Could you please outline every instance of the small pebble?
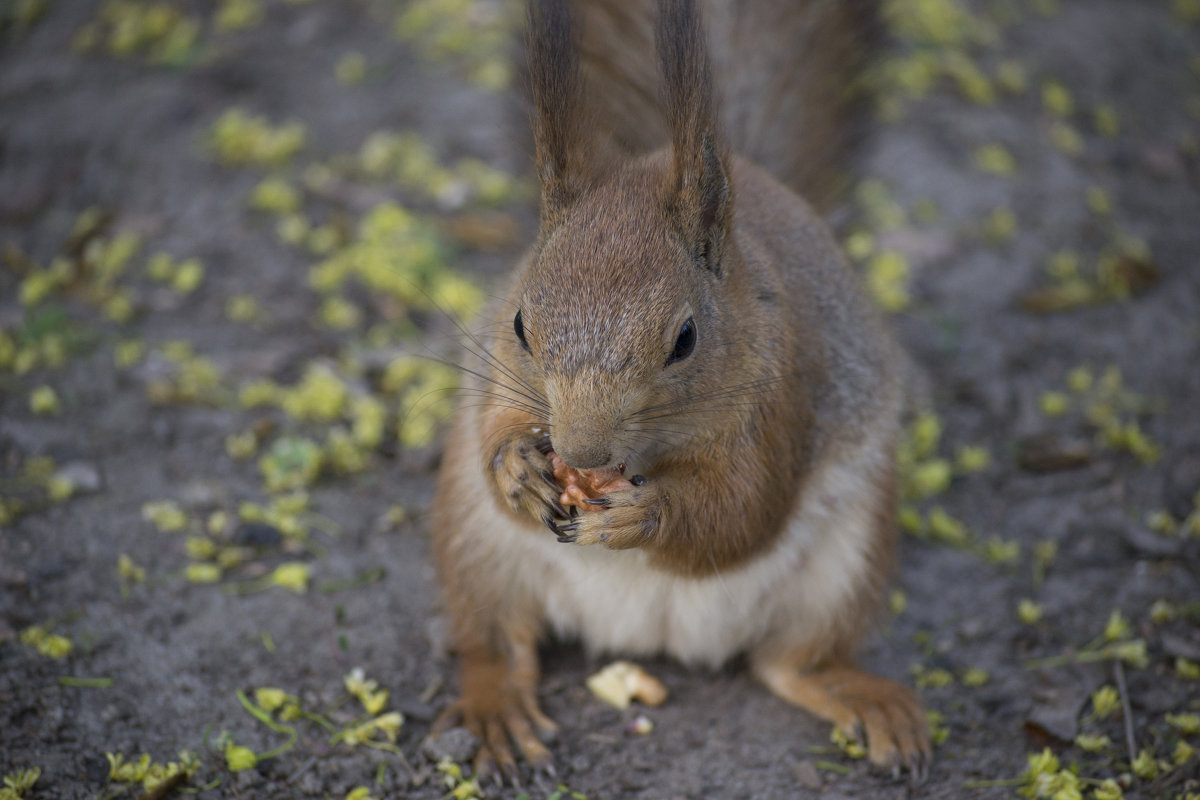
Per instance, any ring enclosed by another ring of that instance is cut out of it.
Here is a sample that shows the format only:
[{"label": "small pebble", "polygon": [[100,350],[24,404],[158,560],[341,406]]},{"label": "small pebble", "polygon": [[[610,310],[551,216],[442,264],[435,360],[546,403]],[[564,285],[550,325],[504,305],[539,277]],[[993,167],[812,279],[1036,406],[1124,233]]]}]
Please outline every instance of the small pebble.
[{"label": "small pebble", "polygon": [[98,468],[94,463],[83,461],[73,461],[61,466],[57,471],[55,477],[68,481],[77,493],[93,493],[99,491],[102,486],[102,479]]},{"label": "small pebble", "polygon": [[636,736],[646,736],[654,730],[654,722],[644,715],[637,715],[627,724],[625,729],[628,734]]},{"label": "small pebble", "polygon": [[424,740],[421,745],[421,754],[433,762],[438,762],[447,758],[456,763],[468,762],[474,755],[480,744],[479,739],[466,729],[458,726],[436,736],[432,735]]},{"label": "small pebble", "polygon": [[812,790],[816,790],[822,788],[823,782],[820,774],[812,761],[805,759],[797,762],[793,762],[790,766],[790,770],[793,778],[802,786]]},{"label": "small pebble", "polygon": [[238,526],[233,536],[233,542],[237,545],[265,549],[277,547],[282,543],[283,535],[276,527],[265,523],[257,522],[247,522]]}]

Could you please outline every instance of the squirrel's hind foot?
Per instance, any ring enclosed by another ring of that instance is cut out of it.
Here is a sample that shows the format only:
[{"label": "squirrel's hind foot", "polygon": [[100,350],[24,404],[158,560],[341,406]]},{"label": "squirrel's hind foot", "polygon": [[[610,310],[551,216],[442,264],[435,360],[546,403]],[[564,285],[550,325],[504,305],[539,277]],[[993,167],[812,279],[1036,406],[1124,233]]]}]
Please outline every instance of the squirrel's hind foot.
[{"label": "squirrel's hind foot", "polygon": [[473,762],[474,775],[482,780],[503,781],[516,786],[519,782],[519,770],[512,746],[537,773],[553,774],[552,756],[544,743],[552,740],[559,728],[539,707],[536,695],[537,676],[536,653],[529,641],[513,641],[514,664],[504,657],[477,652],[461,656],[459,675],[461,696],[440,714],[433,726],[432,733],[437,735],[459,725],[475,736],[479,743]]},{"label": "squirrel's hind foot", "polygon": [[806,670],[789,659],[765,659],[754,664],[757,675],[777,696],[831,722],[850,739],[861,742],[865,734],[868,757],[872,763],[898,777],[902,769],[908,770],[913,781],[919,783],[928,777],[932,759],[929,725],[919,699],[914,692],[896,682],[869,673],[851,664],[840,664]]},{"label": "squirrel's hind foot", "polygon": [[444,711],[434,723],[432,734],[437,735],[455,727],[464,727],[480,742],[472,763],[473,774],[482,781],[506,782],[515,786],[520,784],[518,767],[512,744],[522,759],[536,771],[554,776],[553,758],[542,740],[550,741],[557,732],[557,725],[542,713],[535,702],[531,709],[518,696],[518,692],[499,691],[497,696],[480,705],[464,695]]}]

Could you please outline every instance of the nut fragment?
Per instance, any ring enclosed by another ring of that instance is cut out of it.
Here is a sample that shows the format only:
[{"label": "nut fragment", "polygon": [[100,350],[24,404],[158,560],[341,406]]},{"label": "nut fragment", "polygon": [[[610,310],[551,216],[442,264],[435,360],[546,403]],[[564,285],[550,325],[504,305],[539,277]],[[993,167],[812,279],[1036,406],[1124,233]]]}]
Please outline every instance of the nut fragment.
[{"label": "nut fragment", "polygon": [[623,463],[611,468],[591,470],[581,470],[570,467],[552,450],[548,455],[556,482],[564,489],[559,499],[562,506],[574,506],[584,510],[599,510],[599,506],[587,503],[589,499],[599,499],[604,493],[629,488],[634,485],[622,477],[625,467]]},{"label": "nut fragment", "polygon": [[627,709],[633,699],[648,706],[658,706],[667,699],[668,691],[663,683],[632,662],[624,661],[615,661],[587,679],[587,686],[597,697],[619,709]]}]

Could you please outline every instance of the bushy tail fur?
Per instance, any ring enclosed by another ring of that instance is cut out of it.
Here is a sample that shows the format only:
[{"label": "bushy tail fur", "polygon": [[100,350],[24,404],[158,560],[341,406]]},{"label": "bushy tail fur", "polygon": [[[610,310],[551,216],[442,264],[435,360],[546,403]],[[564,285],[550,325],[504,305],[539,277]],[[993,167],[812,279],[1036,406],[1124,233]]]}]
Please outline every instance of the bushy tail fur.
[{"label": "bushy tail fur", "polygon": [[[709,44],[712,73],[726,139],[732,151],[758,163],[820,210],[828,212],[840,196],[850,155],[860,138],[856,92],[876,28],[877,0],[701,0],[700,6]],[[609,130],[617,147],[632,154],[653,150],[668,142],[668,109],[664,107],[661,72],[654,40],[659,0],[569,0],[580,53],[580,70],[593,119]]]}]

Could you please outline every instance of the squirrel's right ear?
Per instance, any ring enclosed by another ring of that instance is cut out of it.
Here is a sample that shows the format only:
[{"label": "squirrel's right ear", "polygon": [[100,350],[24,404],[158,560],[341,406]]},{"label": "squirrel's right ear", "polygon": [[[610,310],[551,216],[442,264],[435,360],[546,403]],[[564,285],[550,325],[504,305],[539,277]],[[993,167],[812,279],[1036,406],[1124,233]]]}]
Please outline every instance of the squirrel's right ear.
[{"label": "squirrel's right ear", "polygon": [[672,147],[672,170],[668,187],[668,207],[679,231],[697,264],[721,276],[724,245],[731,225],[732,206],[728,153],[720,131],[719,115],[704,33],[696,0],[661,0],[656,42],[665,81],[665,96]]},{"label": "squirrel's right ear", "polygon": [[534,117],[533,128],[536,152],[536,169],[541,189],[541,214],[543,229],[553,227],[590,184],[591,163],[589,158],[578,52],[572,37],[572,25],[566,0],[530,0],[528,7],[528,48],[529,70]]}]

